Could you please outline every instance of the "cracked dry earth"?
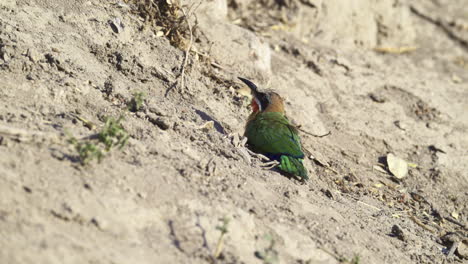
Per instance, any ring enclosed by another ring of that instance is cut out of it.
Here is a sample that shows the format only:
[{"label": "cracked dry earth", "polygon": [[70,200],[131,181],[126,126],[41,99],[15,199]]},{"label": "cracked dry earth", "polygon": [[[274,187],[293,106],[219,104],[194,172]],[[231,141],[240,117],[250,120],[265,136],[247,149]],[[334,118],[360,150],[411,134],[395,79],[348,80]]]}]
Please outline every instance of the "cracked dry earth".
[{"label": "cracked dry earth", "polygon": [[[468,136],[468,7],[464,1],[343,1],[204,1],[190,18],[195,27],[192,51],[187,64],[184,88],[176,84],[186,54],[144,24],[131,1],[103,1],[1,0],[0,9],[0,263],[349,263],[359,255],[359,263],[464,263],[466,257],[468,184],[467,162]],[[305,130],[315,134],[332,133],[323,139],[301,134],[303,144],[314,156],[305,161],[311,179],[304,184],[272,170],[262,170],[260,159],[246,156],[239,145],[249,111],[247,100],[236,90],[243,89],[236,76],[248,77],[264,88],[274,89],[286,99],[287,115]],[[123,127],[131,136],[125,148],[109,152],[100,163],[80,164],[76,150],[67,143],[67,137],[85,138],[96,134],[107,116],[117,117],[124,115]],[[418,166],[410,167],[408,175],[399,181],[377,165],[384,164],[388,152]],[[126,105],[138,91],[145,94],[142,109],[131,113]],[[219,227],[225,217],[229,220],[220,255],[214,256],[221,233]],[[411,47],[407,53],[380,53],[377,48]],[[90,131],[76,116],[92,121],[98,127]],[[117,29],[109,25],[117,18],[125,26]],[[449,253],[455,243],[459,249]]]}]

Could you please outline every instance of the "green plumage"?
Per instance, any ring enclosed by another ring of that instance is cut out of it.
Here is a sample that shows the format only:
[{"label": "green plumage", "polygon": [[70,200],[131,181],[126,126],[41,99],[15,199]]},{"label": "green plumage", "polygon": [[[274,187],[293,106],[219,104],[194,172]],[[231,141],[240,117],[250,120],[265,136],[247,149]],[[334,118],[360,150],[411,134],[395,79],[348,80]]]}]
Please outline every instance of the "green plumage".
[{"label": "green plumage", "polygon": [[281,162],[278,168],[284,171],[301,177],[306,180],[308,179],[307,171],[303,165],[304,154],[302,150],[299,136],[296,128],[291,125],[286,117],[281,112],[260,112],[251,120],[247,124],[245,132],[245,135],[248,139],[248,143],[252,150],[265,155],[271,159]]}]

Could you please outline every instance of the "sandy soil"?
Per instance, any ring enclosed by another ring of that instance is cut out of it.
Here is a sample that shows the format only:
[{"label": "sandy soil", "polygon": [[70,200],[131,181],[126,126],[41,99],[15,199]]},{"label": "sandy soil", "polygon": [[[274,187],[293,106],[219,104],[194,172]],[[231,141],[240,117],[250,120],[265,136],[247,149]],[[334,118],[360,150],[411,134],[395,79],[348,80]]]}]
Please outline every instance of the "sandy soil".
[{"label": "sandy soil", "polygon": [[[468,7],[466,0],[364,1],[333,0],[241,1],[206,1],[200,6],[184,0],[184,11],[197,10],[188,14],[193,31],[193,45],[187,62],[183,88],[179,77],[186,53],[144,22],[133,4],[119,1],[1,0],[0,5],[0,249],[0,263],[352,263],[463,263],[467,257],[468,187]],[[311,179],[304,184],[272,170],[263,170],[259,159],[245,156],[236,134],[242,134],[249,111],[247,99],[235,91],[243,87],[236,79],[237,75],[250,78],[263,88],[273,89],[286,98],[288,116],[310,133],[321,134],[331,131],[331,135],[321,138],[302,134],[303,145],[313,154],[306,162]],[[82,166],[75,148],[66,141],[72,135],[81,140],[89,140],[103,127],[106,116],[116,117],[125,116],[123,126],[130,136],[126,147],[108,152],[100,164],[94,161]],[[414,164],[405,178],[397,180],[388,171],[377,169],[389,152]],[[134,93],[144,92],[144,105],[136,112],[128,111],[128,105]],[[219,255],[215,254],[224,218],[229,219]],[[97,124],[91,131],[78,116]],[[454,244],[459,246],[453,255],[448,253]]]}]

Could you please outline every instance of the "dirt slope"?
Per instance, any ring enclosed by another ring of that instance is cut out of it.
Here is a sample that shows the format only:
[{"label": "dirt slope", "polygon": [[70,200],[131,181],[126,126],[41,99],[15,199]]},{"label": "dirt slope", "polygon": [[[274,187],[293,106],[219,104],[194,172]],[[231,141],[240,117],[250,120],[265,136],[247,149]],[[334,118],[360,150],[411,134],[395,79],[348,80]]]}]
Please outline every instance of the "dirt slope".
[{"label": "dirt slope", "polygon": [[[158,30],[144,22],[133,1],[1,0],[0,6],[0,207],[0,263],[341,263],[358,256],[361,263],[463,263],[467,245],[460,242],[458,252],[446,257],[454,242],[467,240],[468,202],[468,151],[468,7],[463,0],[413,1],[266,1],[206,1],[201,5],[183,0],[184,9],[188,14],[193,31],[193,41],[182,88],[180,74],[189,42],[187,33],[180,48],[158,34]],[[257,158],[245,156],[234,135],[242,133],[249,112],[248,103],[236,90],[242,88],[236,76],[249,77],[263,88],[273,89],[286,98],[288,115],[305,130],[315,134],[332,133],[323,139],[302,134],[303,145],[314,155],[305,162],[312,178],[304,184],[272,170],[263,170]],[[76,150],[67,140],[70,136],[89,141],[101,129],[109,116],[126,118],[121,123],[130,136],[125,148],[110,151],[101,161],[82,166]],[[401,182],[374,167],[384,163],[388,152],[416,165]],[[214,258],[223,218],[229,219],[221,254]],[[144,93],[143,107],[135,112],[128,111],[134,93]],[[89,129],[78,117],[94,122],[97,128]]]}]

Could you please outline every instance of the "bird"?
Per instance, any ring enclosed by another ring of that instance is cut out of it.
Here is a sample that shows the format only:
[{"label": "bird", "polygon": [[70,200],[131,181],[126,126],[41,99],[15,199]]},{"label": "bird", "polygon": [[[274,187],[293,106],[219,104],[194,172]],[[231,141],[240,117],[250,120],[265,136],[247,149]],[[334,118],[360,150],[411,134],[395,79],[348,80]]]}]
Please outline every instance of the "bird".
[{"label": "bird", "polygon": [[244,135],[247,139],[247,143],[250,149],[254,152],[262,154],[270,159],[278,162],[278,168],[285,173],[297,176],[304,180],[308,180],[308,174],[306,169],[303,164],[304,155],[298,130],[295,126],[291,124],[285,114],[284,101],[282,97],[275,92],[271,91],[260,92],[254,83],[242,77],[237,77],[251,89],[253,97],[251,103],[252,111],[247,120]]}]

